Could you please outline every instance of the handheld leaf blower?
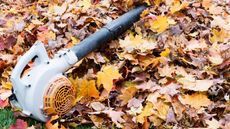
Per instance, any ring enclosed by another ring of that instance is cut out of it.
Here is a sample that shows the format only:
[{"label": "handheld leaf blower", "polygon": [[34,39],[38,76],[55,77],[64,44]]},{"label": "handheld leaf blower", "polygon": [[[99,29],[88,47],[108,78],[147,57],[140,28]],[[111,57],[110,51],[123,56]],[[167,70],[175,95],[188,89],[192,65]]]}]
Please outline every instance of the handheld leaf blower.
[{"label": "handheld leaf blower", "polygon": [[[117,37],[123,33],[132,26],[134,22],[138,21],[141,13],[147,6],[143,5],[139,6],[123,15],[117,19],[109,23],[99,30],[70,49],[61,50],[55,55],[53,59],[49,58],[45,49],[42,42],[36,42],[20,59],[13,70],[11,77],[11,80],[13,84],[13,92],[16,96],[15,105],[22,109],[22,113],[26,115],[36,119],[44,122],[48,120],[50,115],[63,115],[69,111],[74,106],[75,94],[75,89],[71,83],[68,79],[63,73],[67,70],[77,62],[83,58],[88,54],[102,45]],[[29,62],[34,59],[34,64],[35,64],[29,72],[22,76],[23,71]]]}]

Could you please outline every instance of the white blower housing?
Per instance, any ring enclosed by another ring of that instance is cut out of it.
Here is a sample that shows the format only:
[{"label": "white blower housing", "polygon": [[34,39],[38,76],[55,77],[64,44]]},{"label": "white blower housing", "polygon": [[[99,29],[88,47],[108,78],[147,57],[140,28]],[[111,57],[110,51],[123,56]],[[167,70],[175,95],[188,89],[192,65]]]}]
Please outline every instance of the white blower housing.
[{"label": "white blower housing", "polygon": [[[74,88],[71,83],[63,74],[66,70],[70,68],[72,65],[78,61],[78,59],[73,51],[69,50],[64,50],[57,53],[52,61],[48,56],[44,46],[42,42],[36,42],[31,48],[31,49],[24,54],[20,59],[13,71],[11,77],[12,82],[14,87],[14,93],[16,96],[18,104],[23,111],[22,112],[27,115],[32,117],[38,120],[46,121],[49,115],[56,114],[61,115],[67,113],[72,107],[74,103],[75,93]],[[31,69],[26,75],[22,76],[23,71],[29,62],[35,58],[35,65]]]}]

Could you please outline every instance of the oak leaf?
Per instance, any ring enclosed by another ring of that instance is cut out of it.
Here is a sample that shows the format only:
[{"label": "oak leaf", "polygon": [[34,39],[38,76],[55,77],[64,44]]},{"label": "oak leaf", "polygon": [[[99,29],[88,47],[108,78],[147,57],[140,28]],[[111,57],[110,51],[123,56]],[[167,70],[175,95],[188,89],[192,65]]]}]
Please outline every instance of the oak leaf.
[{"label": "oak leaf", "polygon": [[121,75],[116,67],[115,67],[111,65],[109,66],[107,66],[103,67],[101,71],[97,73],[97,86],[100,86],[102,84],[104,88],[105,88],[108,93],[112,90],[113,86],[113,81],[114,79],[118,79],[122,76]]}]

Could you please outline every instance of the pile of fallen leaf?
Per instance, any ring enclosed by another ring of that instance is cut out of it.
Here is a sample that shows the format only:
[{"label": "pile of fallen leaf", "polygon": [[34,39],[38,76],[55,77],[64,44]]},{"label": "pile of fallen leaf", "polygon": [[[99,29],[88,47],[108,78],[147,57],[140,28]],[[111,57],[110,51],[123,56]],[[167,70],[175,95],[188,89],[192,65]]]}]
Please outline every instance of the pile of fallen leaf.
[{"label": "pile of fallen leaf", "polygon": [[[155,128],[202,128],[215,129],[219,128],[228,129],[230,128],[230,45],[230,0],[224,0],[106,0],[33,0],[29,1],[23,0],[0,0],[0,86],[0,107],[3,108],[10,106],[9,101],[9,96],[11,96],[12,85],[9,79],[12,70],[18,59],[32,46],[35,41],[42,41],[45,45],[50,57],[62,48],[70,48],[111,21],[139,4],[146,3],[151,6],[141,14],[141,19],[131,28],[117,39],[90,54],[84,59],[79,62],[66,73],[77,89],[76,96],[76,105],[69,113],[62,117],[54,116],[50,121],[46,123],[47,128],[60,128],[64,129],[82,124],[92,124],[98,128]],[[27,123],[19,119],[16,124],[22,125],[27,128]],[[17,125],[12,125],[11,128],[16,128]]]}]

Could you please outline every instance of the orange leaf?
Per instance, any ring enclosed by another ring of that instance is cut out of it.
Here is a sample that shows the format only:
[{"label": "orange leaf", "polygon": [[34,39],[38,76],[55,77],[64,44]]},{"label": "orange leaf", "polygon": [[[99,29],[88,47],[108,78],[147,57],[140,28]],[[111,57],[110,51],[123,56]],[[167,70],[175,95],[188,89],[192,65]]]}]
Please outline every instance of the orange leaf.
[{"label": "orange leaf", "polygon": [[78,78],[74,80],[70,79],[72,82],[72,83],[76,85],[77,92],[77,96],[76,100],[77,102],[81,100],[81,99],[85,97],[89,97],[98,98],[99,96],[99,92],[96,87],[95,80],[91,80],[89,81],[85,79],[78,79]]},{"label": "orange leaf", "polygon": [[191,95],[187,95],[179,96],[179,99],[183,105],[184,104],[190,105],[190,106],[195,108],[198,109],[202,106],[206,106],[206,107],[212,103],[208,98],[207,95],[200,93],[195,93]]},{"label": "orange leaf", "polygon": [[122,94],[118,96],[118,99],[122,100],[121,101],[121,106],[123,106],[127,104],[130,99],[132,99],[135,94],[137,90],[137,88],[133,86],[126,88],[121,91],[122,93]]}]

